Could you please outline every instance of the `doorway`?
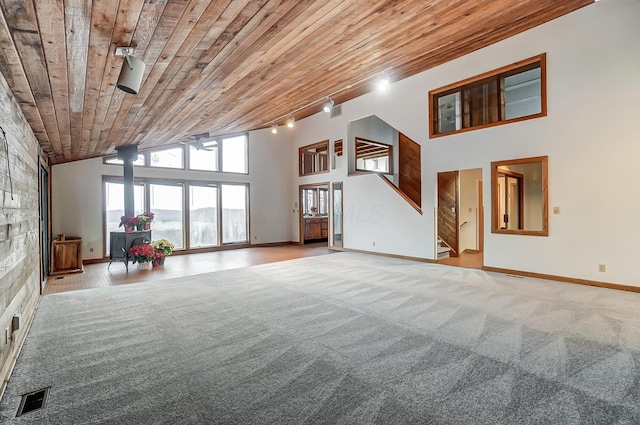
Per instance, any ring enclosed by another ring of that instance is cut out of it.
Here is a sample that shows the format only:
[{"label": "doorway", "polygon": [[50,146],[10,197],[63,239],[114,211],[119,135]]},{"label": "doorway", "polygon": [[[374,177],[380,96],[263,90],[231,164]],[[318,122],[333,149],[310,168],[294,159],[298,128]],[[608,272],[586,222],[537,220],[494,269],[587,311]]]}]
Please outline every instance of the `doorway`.
[{"label": "doorway", "polygon": [[329,195],[329,183],[320,183],[311,185],[303,185],[299,186],[299,192],[300,196],[299,203],[300,225],[300,244],[319,243],[328,243],[329,237],[329,212],[330,208]]},{"label": "doorway", "polygon": [[39,179],[39,186],[40,232],[41,269],[40,274],[40,293],[42,294],[49,274],[50,266],[50,237],[49,214],[49,183],[47,170],[42,166],[40,166]]},{"label": "doorway", "polygon": [[438,263],[469,268],[481,268],[483,264],[484,224],[483,194],[482,185],[482,169],[471,169],[469,170],[460,170],[438,173],[437,237],[436,250]]}]

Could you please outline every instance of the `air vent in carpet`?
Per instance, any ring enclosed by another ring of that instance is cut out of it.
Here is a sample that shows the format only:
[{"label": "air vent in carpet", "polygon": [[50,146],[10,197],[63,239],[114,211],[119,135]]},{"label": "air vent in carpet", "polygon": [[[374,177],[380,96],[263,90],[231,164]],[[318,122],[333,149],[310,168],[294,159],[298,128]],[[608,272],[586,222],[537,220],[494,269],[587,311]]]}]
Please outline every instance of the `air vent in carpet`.
[{"label": "air vent in carpet", "polygon": [[28,393],[23,395],[16,417],[18,417],[24,414],[41,409],[45,407],[46,401],[50,387]]}]

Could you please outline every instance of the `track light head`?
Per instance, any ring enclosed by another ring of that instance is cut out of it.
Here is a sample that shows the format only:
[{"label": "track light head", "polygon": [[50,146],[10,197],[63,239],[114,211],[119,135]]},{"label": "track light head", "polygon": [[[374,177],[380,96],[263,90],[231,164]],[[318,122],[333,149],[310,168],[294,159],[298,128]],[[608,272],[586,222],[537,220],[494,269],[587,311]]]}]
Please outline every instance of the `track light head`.
[{"label": "track light head", "polygon": [[287,127],[292,128],[294,127],[295,119],[293,116],[291,116],[287,119],[286,123]]},{"label": "track light head", "polygon": [[377,89],[380,91],[386,91],[388,88],[390,84],[390,79],[387,73],[386,72],[382,72],[377,79],[375,84]]},{"label": "track light head", "polygon": [[145,63],[141,60],[133,55],[133,49],[129,47],[118,47],[115,52],[116,56],[124,56],[125,58],[117,84],[117,87],[127,93],[134,94],[138,94],[142,81],[145,69]]},{"label": "track light head", "polygon": [[278,127],[277,123],[273,123],[270,128],[271,128],[271,133],[273,134],[277,134],[278,132]]},{"label": "track light head", "polygon": [[330,98],[329,97],[327,101],[323,106],[323,111],[327,113],[330,113],[334,105],[334,101]]}]

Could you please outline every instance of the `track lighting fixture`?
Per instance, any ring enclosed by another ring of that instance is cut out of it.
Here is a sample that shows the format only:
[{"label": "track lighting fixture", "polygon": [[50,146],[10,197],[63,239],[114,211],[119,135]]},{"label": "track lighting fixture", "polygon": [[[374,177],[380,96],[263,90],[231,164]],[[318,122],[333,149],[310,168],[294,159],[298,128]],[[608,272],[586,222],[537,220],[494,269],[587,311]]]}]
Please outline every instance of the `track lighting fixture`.
[{"label": "track lighting fixture", "polygon": [[143,61],[133,55],[133,48],[127,47],[118,47],[115,52],[116,56],[124,56],[126,60],[122,67],[117,84],[118,88],[130,94],[138,94],[146,66]]},{"label": "track lighting fixture", "polygon": [[330,113],[334,105],[334,101],[329,97],[327,101],[324,105],[323,108],[324,112],[329,113]]},{"label": "track lighting fixture", "polygon": [[390,80],[387,73],[386,72],[382,72],[376,81],[376,88],[380,91],[386,91],[388,88],[390,84]]},{"label": "track lighting fixture", "polygon": [[367,76],[356,82],[345,86],[328,94],[327,96],[310,102],[290,112],[286,115],[278,117],[272,121],[270,126],[272,134],[276,134],[278,130],[277,122],[286,118],[286,126],[290,128],[294,127],[295,119],[293,115],[299,112],[307,109],[324,101],[322,108],[324,112],[331,113],[335,105],[334,100],[330,97],[339,93],[375,79],[375,85],[381,92],[389,88],[391,80],[386,72],[394,67],[388,67],[380,72]]}]

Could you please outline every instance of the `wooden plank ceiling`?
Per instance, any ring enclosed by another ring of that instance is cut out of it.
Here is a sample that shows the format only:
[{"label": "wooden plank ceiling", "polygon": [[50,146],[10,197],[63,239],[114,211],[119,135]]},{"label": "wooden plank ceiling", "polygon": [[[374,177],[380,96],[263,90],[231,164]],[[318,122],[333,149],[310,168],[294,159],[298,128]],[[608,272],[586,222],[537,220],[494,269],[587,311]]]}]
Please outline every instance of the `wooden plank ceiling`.
[{"label": "wooden plank ceiling", "polygon": [[[142,149],[191,140],[193,135],[207,133],[218,135],[267,127],[272,121],[338,90],[334,98],[336,105],[371,90],[371,80],[353,84],[388,68],[392,80],[401,79],[468,53],[590,4],[594,0],[397,0],[393,1],[361,0],[0,0],[0,67],[42,147],[53,164],[104,155],[113,147],[138,143]],[[115,87],[124,59],[113,54],[117,46],[135,46],[135,55],[147,64],[139,95],[127,94]],[[296,120],[320,111],[322,105],[320,101],[295,113]]]}]

